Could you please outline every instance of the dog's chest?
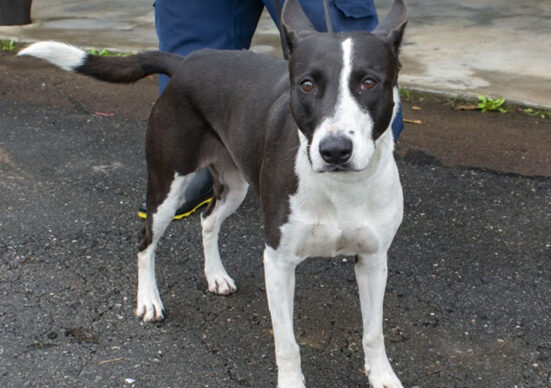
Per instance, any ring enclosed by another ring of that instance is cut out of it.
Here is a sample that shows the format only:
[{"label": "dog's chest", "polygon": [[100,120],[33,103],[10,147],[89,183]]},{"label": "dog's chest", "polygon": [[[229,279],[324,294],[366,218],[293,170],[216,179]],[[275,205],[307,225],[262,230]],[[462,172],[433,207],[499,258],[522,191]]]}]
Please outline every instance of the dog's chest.
[{"label": "dog's chest", "polygon": [[365,185],[355,185],[349,182],[332,182],[324,177],[324,182],[309,181],[307,176],[306,181],[300,182],[298,192],[289,198],[290,212],[287,223],[281,227],[282,236],[280,247],[288,255],[299,257],[350,255],[375,253],[389,243],[400,221],[401,216],[400,199],[399,194],[389,200],[389,192],[373,190]]},{"label": "dog's chest", "polygon": [[283,255],[304,258],[315,256],[330,257],[340,255],[372,254],[388,248],[401,221],[403,212],[403,197],[397,169],[392,154],[388,151],[388,157],[377,157],[377,165],[360,173],[314,173],[305,152],[305,143],[302,143],[298,152],[295,167],[298,184],[297,192],[289,197],[289,215],[286,223],[280,226],[281,237],[278,249]]},{"label": "dog's chest", "polygon": [[288,226],[288,238],[283,241],[283,245],[285,245],[291,250],[290,254],[299,257],[349,255],[374,253],[379,245],[378,235],[374,233],[373,226],[367,219],[361,221],[355,217],[339,216],[334,209],[328,207],[324,209],[313,209],[297,211],[291,214]]}]

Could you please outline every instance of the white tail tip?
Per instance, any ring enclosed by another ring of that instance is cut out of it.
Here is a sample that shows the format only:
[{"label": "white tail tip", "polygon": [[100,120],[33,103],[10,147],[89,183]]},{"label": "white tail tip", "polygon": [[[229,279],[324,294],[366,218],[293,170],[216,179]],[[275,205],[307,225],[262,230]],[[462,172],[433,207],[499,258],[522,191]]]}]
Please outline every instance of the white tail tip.
[{"label": "white tail tip", "polygon": [[27,55],[43,59],[67,71],[72,71],[83,64],[88,54],[83,50],[67,44],[53,41],[43,41],[32,44],[19,52],[17,56]]}]

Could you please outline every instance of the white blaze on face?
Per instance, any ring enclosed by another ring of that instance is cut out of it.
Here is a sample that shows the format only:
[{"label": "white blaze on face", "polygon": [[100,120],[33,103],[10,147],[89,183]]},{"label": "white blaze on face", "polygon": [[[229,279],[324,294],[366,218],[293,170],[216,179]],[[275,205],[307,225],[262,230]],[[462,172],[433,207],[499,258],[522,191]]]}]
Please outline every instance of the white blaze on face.
[{"label": "white blaze on face", "polygon": [[353,42],[350,37],[341,43],[343,54],[342,69],[340,74],[339,91],[337,102],[333,115],[328,117],[323,120],[314,133],[310,150],[310,154],[313,170],[319,172],[324,171],[327,164],[320,155],[319,148],[320,142],[328,136],[345,136],[351,140],[353,145],[353,149],[351,157],[349,160],[350,168],[357,171],[366,168],[375,149],[372,137],[373,121],[369,113],[362,110],[350,90],[350,75],[352,70],[353,52]]}]

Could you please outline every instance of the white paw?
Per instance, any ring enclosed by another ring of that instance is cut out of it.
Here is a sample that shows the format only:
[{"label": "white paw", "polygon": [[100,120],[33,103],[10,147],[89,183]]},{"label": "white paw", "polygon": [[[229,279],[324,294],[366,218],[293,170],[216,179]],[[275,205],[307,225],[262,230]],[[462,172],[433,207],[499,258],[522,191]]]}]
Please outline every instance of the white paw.
[{"label": "white paw", "polygon": [[390,365],[386,359],[378,368],[366,366],[365,373],[368,376],[371,387],[376,388],[403,388],[402,384],[393,371]]},{"label": "white paw", "polygon": [[163,320],[164,316],[163,317],[164,308],[158,291],[156,288],[142,291],[138,289],[137,302],[137,306],[135,311],[135,315],[140,318],[145,322],[154,321],[159,321]]},{"label": "white paw", "polygon": [[280,374],[278,376],[278,388],[305,388],[304,378],[302,373],[294,373],[292,374],[288,374],[284,375]]},{"label": "white paw", "polygon": [[233,293],[237,290],[234,280],[228,275],[224,272],[217,273],[211,273],[206,275],[208,284],[208,291],[220,295],[229,295]]}]

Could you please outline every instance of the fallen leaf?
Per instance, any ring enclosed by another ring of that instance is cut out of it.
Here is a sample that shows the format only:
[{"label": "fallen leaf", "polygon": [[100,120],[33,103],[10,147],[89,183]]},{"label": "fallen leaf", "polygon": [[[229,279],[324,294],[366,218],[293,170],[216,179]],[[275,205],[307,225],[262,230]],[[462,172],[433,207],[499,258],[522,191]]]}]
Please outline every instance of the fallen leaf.
[{"label": "fallen leaf", "polygon": [[410,109],[417,111],[423,110],[421,109],[423,108],[418,106],[414,105],[410,107],[412,108]]},{"label": "fallen leaf", "polygon": [[471,111],[478,110],[478,108],[476,105],[472,104],[461,104],[454,107],[454,110],[459,111]]},{"label": "fallen leaf", "polygon": [[416,119],[409,119],[405,118],[402,120],[406,123],[415,124],[422,124],[424,123],[420,120]]},{"label": "fallen leaf", "polygon": [[96,112],[94,114],[98,116],[105,117],[111,117],[115,115],[115,113]]},{"label": "fallen leaf", "polygon": [[114,362],[120,361],[123,359],[121,358],[116,358],[112,359],[105,360],[98,362],[99,365],[101,365]]}]

